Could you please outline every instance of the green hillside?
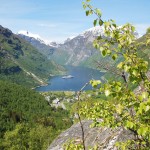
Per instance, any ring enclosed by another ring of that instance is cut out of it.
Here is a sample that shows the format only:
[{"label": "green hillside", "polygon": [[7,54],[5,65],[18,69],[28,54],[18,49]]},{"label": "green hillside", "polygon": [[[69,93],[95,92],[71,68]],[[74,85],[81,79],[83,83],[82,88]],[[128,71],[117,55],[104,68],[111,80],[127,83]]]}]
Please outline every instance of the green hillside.
[{"label": "green hillside", "polygon": [[41,84],[45,84],[47,79],[51,75],[56,75],[61,74],[64,72],[64,68],[57,64],[52,61],[48,60],[45,56],[37,51],[37,49],[32,46],[27,42],[11,32],[9,29],[4,28],[0,25],[0,79],[5,80],[13,81],[14,82],[31,87]]},{"label": "green hillside", "polygon": [[57,108],[59,109],[52,108],[42,95],[30,89],[27,89],[19,85],[7,82],[1,81],[0,82],[0,149],[13,149],[17,150],[30,149],[40,149],[38,150],[46,149],[52,141],[61,131],[70,127],[72,123],[71,122],[68,111],[61,109]]},{"label": "green hillside", "polygon": [[150,42],[149,44],[145,44],[147,43],[147,39],[150,39],[150,32],[146,31],[148,32],[143,36],[137,40],[137,43],[140,44],[138,53],[140,57],[144,57],[150,64]]}]

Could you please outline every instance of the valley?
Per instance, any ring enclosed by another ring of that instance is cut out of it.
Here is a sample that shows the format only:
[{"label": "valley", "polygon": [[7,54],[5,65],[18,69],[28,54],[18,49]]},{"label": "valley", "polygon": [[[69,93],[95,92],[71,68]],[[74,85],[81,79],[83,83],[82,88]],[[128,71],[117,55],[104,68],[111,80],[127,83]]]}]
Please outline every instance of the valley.
[{"label": "valley", "polygon": [[[18,32],[18,35],[22,38],[31,43],[31,45],[35,46],[39,51],[40,52],[46,56],[51,60],[55,61],[57,63],[62,65],[79,66],[83,66],[96,69],[97,66],[96,65],[95,61],[104,61],[104,63],[106,62],[105,60],[95,48],[93,48],[93,42],[95,38],[101,35],[102,36],[104,36],[103,29],[103,28],[97,26],[89,29],[78,35],[76,37],[70,38],[61,43],[54,42],[50,42],[48,43],[41,38],[37,37],[36,38],[36,33],[35,35],[29,32],[27,33],[29,34],[25,33],[28,31],[21,32]],[[110,64],[114,62],[110,60],[112,59],[108,59],[108,60]]]},{"label": "valley", "polygon": [[1,26],[0,27],[0,66],[1,64],[0,73],[0,79],[3,80],[7,80],[30,87],[34,87],[40,84],[46,85],[48,77],[50,77],[50,75],[55,75],[64,74],[65,70],[62,66],[57,64],[53,61],[52,60],[48,60],[43,54],[39,53],[37,49],[24,40],[13,33],[8,29]]},{"label": "valley", "polygon": [[[69,38],[62,43],[43,41],[41,37],[26,31],[19,32],[15,34],[7,28],[0,26],[0,109],[0,124],[1,128],[0,139],[2,141],[0,144],[0,149],[14,149],[18,150],[29,149],[35,149],[44,150],[48,148],[51,143],[57,148],[57,142],[53,141],[54,139],[66,142],[66,139],[62,140],[66,132],[68,140],[72,135],[76,137],[74,129],[76,129],[76,124],[78,121],[77,128],[82,124],[81,119],[82,119],[88,134],[93,131],[95,133],[97,132],[97,128],[93,130],[88,128],[90,121],[86,121],[87,117],[95,121],[94,127],[98,127],[100,118],[101,118],[108,123],[103,117],[106,117],[110,123],[114,123],[113,116],[106,116],[113,111],[120,117],[122,117],[124,102],[121,106],[118,101],[120,94],[129,104],[125,110],[132,109],[128,101],[133,95],[133,100],[135,100],[136,90],[140,88],[139,93],[143,92],[142,99],[144,96],[144,107],[140,108],[140,116],[145,111],[145,113],[149,113],[149,107],[146,106],[146,101],[148,93],[141,91],[143,90],[143,81],[139,81],[139,75],[136,79],[134,76],[137,75],[139,70],[135,68],[132,75],[132,71],[125,74],[117,69],[118,64],[125,59],[123,56],[113,59],[113,57],[104,57],[103,52],[100,52],[93,47],[93,42],[100,34],[105,40],[104,30],[100,27],[95,27],[87,30],[73,38]],[[150,46],[146,42],[147,38],[150,38],[149,31],[142,37],[136,39],[133,45],[138,45],[137,54],[140,57],[145,60],[143,64],[147,62],[150,63]],[[121,136],[122,140],[133,134],[127,133],[124,138],[122,129],[117,130],[117,135],[110,129],[100,128],[102,136],[106,135],[105,142],[100,138],[103,148],[107,144],[108,148],[115,141],[114,138]],[[127,80],[133,80],[137,79],[138,83],[131,82],[130,85],[125,84],[123,78],[126,78],[130,72],[132,77]],[[147,78],[149,79],[149,71],[150,65],[148,65],[148,72],[146,76],[142,76],[143,80]],[[79,137],[81,142],[81,135],[80,137],[81,130],[77,130],[77,141]],[[135,91],[129,93],[128,97],[126,98],[127,87],[129,91],[135,89]],[[129,67],[128,63],[125,70],[128,71]],[[63,142],[60,142],[60,148],[62,148]],[[135,105],[141,107],[140,102]],[[68,131],[70,131],[71,136],[69,136]],[[143,68],[140,66],[144,71],[147,69]],[[88,82],[90,84],[84,87]],[[147,84],[148,80],[146,80],[145,84]],[[101,88],[99,84],[102,84]],[[97,114],[91,114],[95,112]],[[63,132],[64,134],[59,134]]]}]

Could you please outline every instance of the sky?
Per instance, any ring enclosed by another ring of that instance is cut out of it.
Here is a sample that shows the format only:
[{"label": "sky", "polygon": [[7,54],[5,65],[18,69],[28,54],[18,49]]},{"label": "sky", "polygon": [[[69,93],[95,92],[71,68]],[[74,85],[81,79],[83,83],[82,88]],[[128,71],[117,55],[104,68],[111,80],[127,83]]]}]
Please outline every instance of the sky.
[{"label": "sky", "polygon": [[[7,27],[15,33],[21,30],[26,30],[33,33],[38,34],[43,38],[52,41],[56,41],[61,42],[65,40],[69,37],[75,36],[92,27],[93,27],[93,21],[95,17],[91,16],[87,17],[84,10],[83,11],[82,2],[84,0],[0,0],[0,23],[3,27]],[[103,19],[106,20],[111,19],[115,20],[117,24],[122,25],[126,23],[130,23],[136,26],[137,30],[140,34],[144,34],[149,26],[150,28],[150,0],[91,0],[94,7],[100,8],[103,14]]]}]

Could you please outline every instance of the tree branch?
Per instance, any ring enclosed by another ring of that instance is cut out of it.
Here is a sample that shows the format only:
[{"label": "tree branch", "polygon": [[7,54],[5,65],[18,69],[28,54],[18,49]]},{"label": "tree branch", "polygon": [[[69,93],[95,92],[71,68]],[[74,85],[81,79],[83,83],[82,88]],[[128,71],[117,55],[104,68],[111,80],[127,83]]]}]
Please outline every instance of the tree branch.
[{"label": "tree branch", "polygon": [[78,101],[77,105],[78,103],[77,108],[78,113],[77,113],[79,121],[81,127],[82,135],[82,141],[83,149],[86,150],[85,145],[85,137],[83,124],[81,120],[81,117],[79,112],[79,108],[80,96],[85,87],[90,83],[88,81],[80,90],[80,92],[79,90],[77,94],[78,100]]}]

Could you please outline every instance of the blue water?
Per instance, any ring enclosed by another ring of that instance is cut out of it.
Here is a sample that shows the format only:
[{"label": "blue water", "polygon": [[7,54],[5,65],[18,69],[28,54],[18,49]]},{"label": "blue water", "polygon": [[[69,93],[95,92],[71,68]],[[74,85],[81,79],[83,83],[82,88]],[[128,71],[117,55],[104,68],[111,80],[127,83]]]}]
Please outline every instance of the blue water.
[{"label": "blue water", "polygon": [[[57,76],[53,77],[49,80],[49,84],[46,86],[44,86],[36,88],[37,91],[44,91],[42,92],[51,91],[78,91],[88,82],[92,79],[100,79],[100,77],[105,73],[100,72],[100,71],[83,67],[66,66],[67,71],[68,69],[67,75],[71,75],[75,77],[73,78],[65,79],[61,78],[64,76]],[[92,89],[91,85],[89,85],[83,90],[88,90]]]}]

